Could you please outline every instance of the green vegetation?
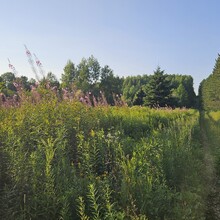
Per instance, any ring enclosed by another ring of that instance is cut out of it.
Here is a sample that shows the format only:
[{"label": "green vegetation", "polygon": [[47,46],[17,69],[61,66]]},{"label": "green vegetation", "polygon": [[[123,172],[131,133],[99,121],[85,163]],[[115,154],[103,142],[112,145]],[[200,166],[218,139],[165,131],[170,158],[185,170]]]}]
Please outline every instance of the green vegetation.
[{"label": "green vegetation", "polygon": [[203,112],[202,114],[201,121],[201,125],[203,136],[205,136],[204,147],[204,161],[206,165],[206,173],[207,189],[209,193],[207,198],[206,217],[207,220],[219,219],[220,217],[219,206],[220,208],[220,171],[219,173],[220,167],[220,138],[219,134],[220,130],[220,113],[219,111],[217,112]]},{"label": "green vegetation", "polygon": [[0,219],[122,219],[204,219],[205,193],[202,175],[203,166],[202,161],[201,147],[198,141],[199,123],[199,113],[194,110],[151,109],[143,107],[90,107],[81,103],[69,100],[59,101],[56,97],[46,96],[36,103],[25,102],[19,107],[0,107],[0,155],[1,159],[0,176]]},{"label": "green vegetation", "polygon": [[160,67],[158,67],[154,73],[154,75],[150,78],[149,83],[144,86],[144,92],[145,94],[143,99],[144,103],[145,106],[149,106],[151,107],[156,106],[163,107],[168,106],[172,106],[171,93],[171,88],[170,83],[167,78],[165,74],[164,76],[164,71],[161,71]]},{"label": "green vegetation", "polygon": [[[15,77],[13,73],[9,72],[5,73],[0,76],[0,94],[4,94],[8,99],[14,95],[18,95],[18,91],[14,83],[21,85],[24,90],[29,91],[34,87],[35,87],[39,84],[46,84],[51,87],[55,87],[61,93],[62,89],[74,94],[78,93],[78,98],[84,98],[90,95],[92,100],[96,99],[97,100],[104,97],[106,102],[110,105],[117,105],[119,101],[123,103],[125,102],[130,106],[139,105],[152,107],[153,106],[161,107],[168,106],[173,108],[180,107],[195,108],[197,104],[196,96],[193,87],[193,80],[191,76],[183,75],[172,75],[166,74],[159,67],[155,70],[153,75],[133,76],[123,77],[115,76],[113,71],[107,64],[102,68],[98,61],[95,57],[91,56],[88,58],[83,58],[77,66],[69,59],[63,70],[64,72],[61,76],[61,80],[60,82],[52,72],[47,73],[44,77],[37,82],[24,76]],[[94,101],[90,103],[94,105]]]},{"label": "green vegetation", "polygon": [[200,95],[200,104],[201,108],[207,111],[213,110],[215,111],[220,110],[220,56],[219,54],[217,60],[216,58],[216,63],[212,73],[207,79],[203,80],[200,86],[199,93],[200,91],[199,97]]},{"label": "green vegetation", "polygon": [[186,75],[170,75],[166,74],[158,67],[155,71],[153,75],[133,76],[126,77],[124,80],[122,89],[123,93],[123,99],[127,102],[129,106],[136,105],[154,106],[158,106],[182,107],[193,108],[197,106],[197,99],[193,87],[193,77]]},{"label": "green vegetation", "polygon": [[121,219],[136,220],[151,220],[202,219],[211,220],[220,219],[220,150],[219,146],[220,118],[219,94],[220,70],[220,55],[218,58],[212,74],[200,84],[199,98],[201,111],[186,108],[198,107],[197,98],[193,89],[193,80],[191,76],[181,75],[167,75],[158,66],[153,75],[133,76],[122,78],[114,75],[113,70],[108,66],[101,67],[97,59],[92,56],[87,59],[83,58],[79,64],[75,65],[69,60],[64,68],[60,83],[54,74],[50,72],[41,80],[37,82],[24,76],[17,77],[11,72],[0,75],[0,219],[15,220],[37,219],[66,220],[70,219],[83,220]]},{"label": "green vegetation", "polygon": [[220,122],[219,124],[220,116],[220,92],[219,88],[220,84],[220,55],[218,54],[214,68],[212,74],[206,79],[201,82],[199,90],[199,98],[200,108],[205,112],[201,112],[201,129],[203,138],[204,152],[204,160],[206,167],[207,188],[209,193],[207,199],[206,218],[207,220],[218,219],[220,218],[220,213],[219,209],[220,205],[220,171],[220,148],[219,143]]}]

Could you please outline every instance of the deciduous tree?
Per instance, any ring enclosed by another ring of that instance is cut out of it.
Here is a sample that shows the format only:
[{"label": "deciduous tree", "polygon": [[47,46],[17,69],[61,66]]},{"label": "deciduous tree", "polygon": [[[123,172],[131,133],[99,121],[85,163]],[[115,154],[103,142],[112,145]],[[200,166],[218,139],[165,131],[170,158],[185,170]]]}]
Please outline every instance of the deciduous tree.
[{"label": "deciduous tree", "polygon": [[74,64],[71,60],[68,60],[68,61],[64,68],[64,72],[61,76],[61,80],[62,86],[63,88],[67,88],[71,87],[71,83],[72,85],[75,81],[77,77],[77,70]]}]

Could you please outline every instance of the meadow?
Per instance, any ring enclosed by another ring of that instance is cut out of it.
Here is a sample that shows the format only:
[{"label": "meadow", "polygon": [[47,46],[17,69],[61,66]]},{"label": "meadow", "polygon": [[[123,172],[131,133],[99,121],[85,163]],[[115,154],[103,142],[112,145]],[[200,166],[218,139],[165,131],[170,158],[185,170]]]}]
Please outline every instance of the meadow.
[{"label": "meadow", "polygon": [[146,107],[108,106],[102,106],[92,107],[76,101],[64,100],[59,102],[56,98],[42,100],[36,103],[25,102],[18,107],[0,107],[0,219],[33,219],[65,219],[97,220],[106,219],[156,219],[205,219],[206,211],[207,183],[206,184],[203,147],[200,138],[200,116],[198,110],[174,109],[151,109]]}]

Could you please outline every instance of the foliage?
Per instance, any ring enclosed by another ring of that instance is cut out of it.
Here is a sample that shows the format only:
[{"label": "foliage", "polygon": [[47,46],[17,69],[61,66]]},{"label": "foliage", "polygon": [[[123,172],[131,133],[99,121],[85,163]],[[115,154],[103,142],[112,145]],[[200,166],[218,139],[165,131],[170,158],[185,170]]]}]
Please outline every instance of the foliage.
[{"label": "foliage", "polygon": [[[163,102],[162,105],[163,107],[165,102],[165,104],[171,107],[186,107],[188,108],[196,106],[196,97],[193,86],[193,78],[187,75],[169,74],[162,74],[163,76],[161,79],[157,73],[157,80],[155,75],[131,76],[125,77],[124,81],[122,89],[123,89],[123,96],[125,100],[130,106],[135,105],[144,105],[144,100],[148,100],[148,102],[151,100],[150,106],[156,106],[159,104],[156,102]],[[161,92],[170,91],[170,93],[167,98],[164,92],[164,94]],[[158,93],[157,95],[162,101],[156,100],[156,93]],[[159,72],[163,73],[159,67],[155,72],[159,71]],[[152,101],[151,99],[150,96],[152,96]]]},{"label": "foliage", "polygon": [[71,60],[68,60],[68,61],[64,68],[64,72],[61,77],[61,81],[63,89],[64,88],[70,88],[72,83],[74,83],[77,78],[77,70],[74,64]]},{"label": "foliage", "polygon": [[149,83],[143,88],[145,93],[145,97],[143,98],[144,102],[144,105],[147,106],[153,107],[156,106],[163,107],[172,105],[171,104],[171,88],[170,83],[167,79],[166,75],[164,75],[164,71],[161,70],[159,66],[154,72],[154,74],[150,79]]},{"label": "foliage", "polygon": [[65,100],[61,101],[51,94],[53,93],[42,88],[45,97],[36,102],[25,101],[18,107],[0,107],[0,203],[0,219],[122,219],[203,219],[204,213],[203,184],[201,172],[203,168],[200,159],[200,145],[195,141],[199,120],[198,112],[191,110],[151,109],[143,107],[113,107],[101,106],[93,108],[73,100]]},{"label": "foliage", "polygon": [[220,193],[219,195],[220,171],[220,150],[219,146],[220,138],[219,134],[220,130],[220,112],[218,111],[213,111],[209,112],[201,112],[201,126],[205,140],[205,145],[204,145],[206,169],[204,170],[206,178],[208,195],[207,198],[207,205],[206,212],[207,218],[205,219],[219,219],[219,212],[218,212]]},{"label": "foliage", "polygon": [[13,83],[15,79],[15,75],[11,72],[7,72],[1,75],[0,84],[0,92],[4,93],[7,96],[11,96],[15,93],[16,89]]},{"label": "foliage", "polygon": [[217,57],[216,62],[212,73],[207,79],[203,80],[201,84],[200,85],[200,90],[199,88],[200,94],[199,93],[200,98],[200,105],[202,109],[207,110],[213,110],[215,111],[220,110],[220,67],[220,56],[218,53],[218,59]]},{"label": "foliage", "polygon": [[180,75],[174,74],[176,75],[168,75],[167,79],[171,82],[172,92],[173,101],[172,106],[179,107],[188,107],[186,108],[196,107],[196,97],[193,86],[193,80],[192,76],[186,75]]},{"label": "foliage", "polygon": [[[12,72],[5,73],[0,76],[0,93],[3,93],[7,97],[20,96],[21,90],[30,91],[33,87],[37,87],[39,85],[43,85],[48,88],[50,87],[57,91],[60,97],[63,92],[65,97],[67,92],[68,93],[82,100],[94,106],[102,99],[102,103],[113,105],[121,105],[126,104],[130,106],[138,105],[155,106],[161,106],[163,107],[167,105],[174,108],[177,107],[197,107],[197,101],[193,86],[193,79],[191,76],[183,75],[168,75],[166,74],[158,68],[153,75],[143,75],[123,77],[115,76],[112,69],[107,65],[101,67],[98,60],[93,55],[88,58],[83,58],[77,66],[70,60],[68,60],[64,68],[64,72],[61,76],[61,84],[52,72],[50,72],[40,80],[37,81],[33,79],[28,80],[28,78],[24,76],[16,77]],[[14,85],[19,84],[20,88]]]},{"label": "foliage", "polygon": [[149,80],[149,76],[145,75],[141,76],[137,75],[139,76],[129,76],[125,78],[123,84],[122,89],[124,98],[128,105],[136,105],[143,104],[143,100],[144,94],[142,95],[140,95],[143,90],[142,87],[147,84]]},{"label": "foliage", "polygon": [[119,76],[114,76],[113,72],[114,71],[110,69],[109,66],[104,66],[101,70],[101,79],[100,83],[99,88],[101,92],[104,92],[104,94],[108,103],[111,105],[114,105],[114,99],[113,95],[116,94],[121,94],[122,92],[122,87],[123,79],[118,77]]},{"label": "foliage", "polygon": [[99,82],[100,78],[100,72],[101,68],[99,63],[97,59],[92,56],[87,59],[83,58],[79,64],[78,63],[77,70],[78,77],[77,82],[77,87],[84,92],[88,92],[89,91],[95,93],[97,92],[96,87],[97,89],[97,82]]},{"label": "foliage", "polygon": [[56,77],[52,72],[48,72],[45,78],[45,81],[49,82],[49,83],[51,87],[55,87],[59,88],[59,84],[60,84]]}]

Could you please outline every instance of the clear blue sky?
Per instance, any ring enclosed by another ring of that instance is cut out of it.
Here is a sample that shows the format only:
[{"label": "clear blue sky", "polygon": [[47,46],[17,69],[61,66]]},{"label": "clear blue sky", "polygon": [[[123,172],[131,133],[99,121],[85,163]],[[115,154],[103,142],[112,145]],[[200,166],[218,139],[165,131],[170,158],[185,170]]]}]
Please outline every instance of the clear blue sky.
[{"label": "clear blue sky", "polygon": [[41,61],[46,72],[51,71],[59,78],[68,59],[78,64],[83,57],[87,58],[91,55],[95,56],[103,67],[107,63],[117,76],[123,76],[143,74],[151,74],[158,65],[169,74],[188,74],[193,76],[196,91],[200,82],[211,73],[220,48],[220,31],[219,27],[220,15],[220,0],[214,0],[34,0],[0,0],[0,26],[1,30],[0,39],[0,74],[9,71],[7,58],[10,58],[11,62],[16,68],[20,75],[25,75],[30,78],[34,76],[28,63],[23,44],[26,44],[29,50],[37,55]]}]

